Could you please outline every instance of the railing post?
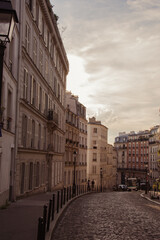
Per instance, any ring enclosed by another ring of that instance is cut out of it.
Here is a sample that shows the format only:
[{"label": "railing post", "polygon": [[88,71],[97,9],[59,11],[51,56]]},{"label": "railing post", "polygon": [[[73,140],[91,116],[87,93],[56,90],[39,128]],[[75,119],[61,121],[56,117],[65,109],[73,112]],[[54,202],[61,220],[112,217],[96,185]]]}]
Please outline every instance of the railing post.
[{"label": "railing post", "polygon": [[48,216],[47,227],[47,231],[49,231],[50,224],[51,212],[52,204],[52,200],[50,200],[49,203]]},{"label": "railing post", "polygon": [[59,191],[57,191],[57,213],[59,213]]},{"label": "railing post", "polygon": [[54,216],[55,208],[55,194],[53,194],[52,201],[52,222],[54,220]]},{"label": "railing post", "polygon": [[68,201],[68,190],[69,190],[67,186],[67,203]]},{"label": "railing post", "polygon": [[43,210],[43,240],[45,240],[46,227],[47,213],[47,205],[44,205]]},{"label": "railing post", "polygon": [[43,217],[40,217],[38,220],[38,227],[37,240],[43,240]]},{"label": "railing post", "polygon": [[63,203],[65,206],[66,196],[66,188],[64,188],[64,199]]},{"label": "railing post", "polygon": [[70,185],[70,200],[72,197],[72,187]]},{"label": "railing post", "polygon": [[63,189],[61,189],[61,209],[63,205]]}]

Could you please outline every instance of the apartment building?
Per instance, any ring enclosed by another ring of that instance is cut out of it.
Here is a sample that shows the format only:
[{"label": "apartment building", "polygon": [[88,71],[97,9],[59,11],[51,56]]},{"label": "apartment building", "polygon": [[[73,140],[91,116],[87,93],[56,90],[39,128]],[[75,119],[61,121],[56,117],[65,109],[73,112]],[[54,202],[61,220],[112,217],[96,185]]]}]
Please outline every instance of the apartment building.
[{"label": "apartment building", "polygon": [[77,108],[77,112],[79,119],[79,171],[78,169],[79,173],[78,176],[79,176],[78,180],[78,184],[82,186],[85,186],[87,181],[87,128],[86,111],[86,107],[82,104],[79,102],[78,101]]},{"label": "apartment building", "polygon": [[[12,37],[11,42],[6,44],[6,47],[4,52],[3,65],[2,87],[1,92],[0,120],[0,206],[6,204],[7,200],[12,200],[13,196],[13,189],[15,169],[15,161],[16,157],[15,156],[16,148],[15,144],[16,132],[16,125],[17,117],[16,113],[17,109],[16,103],[17,99],[18,75],[19,53],[19,23],[17,22],[14,29]],[[19,17],[19,6],[17,1],[12,1],[12,7],[17,13],[18,21]]]},{"label": "apartment building", "polygon": [[148,181],[151,186],[159,177],[160,171],[159,165],[160,157],[159,153],[160,145],[159,141],[160,131],[159,125],[158,125],[151,128],[150,130],[140,131],[137,133],[133,132],[122,134],[115,138],[115,142],[114,145],[117,151],[118,157],[118,182],[125,184],[128,177],[136,177],[140,182],[144,182]]},{"label": "apartment building", "polygon": [[160,126],[158,125],[156,126],[155,126],[150,129],[149,146],[149,177],[150,185],[152,186],[158,179],[160,175]]},{"label": "apartment building", "polygon": [[107,144],[106,148],[107,156],[107,161],[105,166],[104,164],[104,171],[103,169],[104,175],[104,183],[103,183],[106,189],[110,189],[111,190],[117,183],[117,152],[114,147],[110,144]]},{"label": "apartment building", "polygon": [[87,177],[90,182],[94,181],[95,183],[95,187],[99,189],[103,186],[103,189],[106,188],[106,173],[107,157],[107,153],[106,149],[108,141],[108,128],[101,124],[101,121],[96,121],[95,117],[91,118],[89,118],[89,121],[87,127],[88,136],[87,141],[87,148],[88,146],[87,153]]},{"label": "apartment building", "polygon": [[19,0],[20,20],[20,42],[19,59],[20,57],[19,72],[18,103],[18,131],[16,165],[16,196],[19,197],[42,191],[58,189],[63,186],[64,157],[65,147],[65,102],[66,78],[68,71],[68,62],[64,47],[57,26],[57,16],[53,13],[51,4],[49,0]]},{"label": "apartment building", "polygon": [[79,188],[86,185],[87,175],[86,177],[87,171],[87,161],[86,157],[87,153],[87,126],[86,113],[86,109],[78,100],[78,96],[73,95],[71,92],[67,91],[66,94],[66,102],[67,106],[66,111],[66,136],[65,157],[65,164],[64,179],[64,183],[65,187],[73,186],[74,178],[75,176],[75,183]]}]

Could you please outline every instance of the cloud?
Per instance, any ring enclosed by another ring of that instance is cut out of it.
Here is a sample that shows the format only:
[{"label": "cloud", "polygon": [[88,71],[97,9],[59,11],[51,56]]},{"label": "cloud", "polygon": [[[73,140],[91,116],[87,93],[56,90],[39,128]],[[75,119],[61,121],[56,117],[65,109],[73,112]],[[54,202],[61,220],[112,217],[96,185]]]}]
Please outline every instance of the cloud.
[{"label": "cloud", "polygon": [[[146,129],[159,122],[158,110],[159,108],[159,98],[160,86],[159,82],[160,76],[160,69],[159,65],[160,61],[160,2],[159,0],[92,0],[92,4],[90,0],[84,0],[80,1],[76,0],[54,0],[55,9],[60,17],[59,22],[59,26],[66,26],[66,30],[62,35],[67,53],[71,56],[77,56],[82,60],[83,70],[85,73],[84,80],[79,80],[79,75],[74,77],[74,93],[80,96],[82,103],[86,105],[89,117],[94,115],[106,125],[109,129],[111,142],[114,142],[115,133],[122,131]],[[68,79],[73,79],[71,71]],[[75,88],[75,81],[77,87]]]}]

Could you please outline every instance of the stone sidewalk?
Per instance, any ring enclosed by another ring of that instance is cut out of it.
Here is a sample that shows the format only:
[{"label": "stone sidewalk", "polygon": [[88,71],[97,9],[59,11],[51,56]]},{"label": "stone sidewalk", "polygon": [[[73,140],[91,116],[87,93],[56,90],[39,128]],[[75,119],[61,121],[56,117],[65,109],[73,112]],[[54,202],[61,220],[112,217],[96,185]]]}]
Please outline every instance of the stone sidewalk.
[{"label": "stone sidewalk", "polygon": [[70,196],[70,200],[68,196],[68,201],[66,201],[61,204],[61,193],[59,196],[59,210],[57,214],[57,194],[58,190],[55,192],[51,192],[43,193],[32,196],[22,199],[16,201],[16,202],[12,203],[5,209],[0,209],[0,240],[37,240],[38,230],[38,219],[43,216],[43,206],[46,205],[49,207],[49,200],[53,198],[53,194],[55,194],[55,203],[54,220],[50,222],[50,226],[49,231],[45,235],[45,240],[50,240],[51,238],[52,232],[57,222],[61,216],[63,212],[72,201],[79,197],[89,193],[89,192],[80,193],[74,197]]},{"label": "stone sidewalk", "polygon": [[42,216],[43,216],[43,206],[47,204],[48,205],[49,200],[53,198],[52,197],[53,193],[41,193],[43,194],[39,194],[19,200],[14,203],[12,203],[5,209],[1,209],[0,212],[0,239],[3,240],[36,240],[37,238],[38,222],[38,218]]}]

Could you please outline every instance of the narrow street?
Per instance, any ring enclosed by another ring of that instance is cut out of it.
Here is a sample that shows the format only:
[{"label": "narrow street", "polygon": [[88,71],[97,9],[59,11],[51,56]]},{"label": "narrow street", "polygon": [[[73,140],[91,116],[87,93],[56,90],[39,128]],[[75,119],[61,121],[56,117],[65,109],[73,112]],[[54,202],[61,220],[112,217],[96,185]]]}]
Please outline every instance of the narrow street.
[{"label": "narrow street", "polygon": [[79,198],[72,203],[68,208],[61,219],[53,233],[52,240],[60,240],[64,239],[71,240],[121,240],[160,240],[160,230],[159,226],[160,218],[160,206],[155,204],[140,197],[140,192],[118,192],[96,193],[90,194]]}]

